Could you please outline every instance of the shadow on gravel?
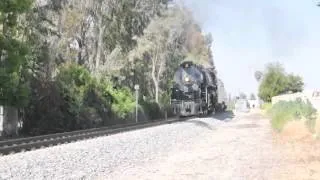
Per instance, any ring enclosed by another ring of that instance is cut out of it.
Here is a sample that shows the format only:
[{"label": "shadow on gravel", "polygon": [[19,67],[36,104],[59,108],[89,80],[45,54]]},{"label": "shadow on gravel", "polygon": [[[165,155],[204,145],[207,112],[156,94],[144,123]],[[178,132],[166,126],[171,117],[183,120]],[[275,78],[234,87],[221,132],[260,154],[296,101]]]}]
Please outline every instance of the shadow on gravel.
[{"label": "shadow on gravel", "polygon": [[233,112],[234,111],[228,111],[224,112],[221,112],[213,115],[212,117],[219,120],[224,121],[231,121],[235,116]]},{"label": "shadow on gravel", "polygon": [[214,130],[210,125],[202,121],[196,120],[189,120],[191,121],[187,121],[187,123],[191,123],[196,125],[197,126],[198,126],[209,129],[210,130]]}]

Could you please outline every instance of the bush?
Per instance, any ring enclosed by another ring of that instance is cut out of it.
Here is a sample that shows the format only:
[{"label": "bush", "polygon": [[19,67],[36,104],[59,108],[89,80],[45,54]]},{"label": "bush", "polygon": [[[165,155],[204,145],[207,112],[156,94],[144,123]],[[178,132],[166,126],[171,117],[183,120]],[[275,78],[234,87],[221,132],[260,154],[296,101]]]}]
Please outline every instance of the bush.
[{"label": "bush", "polygon": [[43,82],[37,79],[32,79],[31,84],[31,97],[28,106],[24,110],[23,121],[23,125],[21,133],[25,135],[40,135],[49,133],[62,132],[64,131],[64,121],[68,118],[66,110],[67,107],[65,102],[59,91],[59,89],[55,83],[56,82]]},{"label": "bush", "polygon": [[317,111],[316,110],[309,101],[305,102],[300,99],[298,99],[294,101],[281,101],[277,103],[268,110],[268,114],[271,116],[272,120],[272,127],[277,130],[281,131],[285,124],[290,121],[295,120],[300,120],[303,118],[307,119],[306,120],[306,124],[311,131],[313,131],[315,124],[315,116]]},{"label": "bush", "polygon": [[25,112],[22,130],[24,134],[35,135],[76,130],[97,127],[105,125],[117,124],[123,121],[129,113],[133,111],[134,107],[134,99],[129,89],[125,88],[114,89],[111,82],[103,81],[99,81],[92,77],[90,73],[82,66],[71,64],[62,66],[59,73],[54,81],[49,82],[38,79],[32,79],[32,98],[27,108],[25,108]]},{"label": "bush", "polygon": [[61,67],[58,76],[56,77],[56,81],[64,99],[68,102],[69,108],[68,107],[69,112],[75,116],[78,116],[82,110],[82,109],[84,105],[84,99],[86,94],[87,94],[92,81],[92,79],[89,72],[84,68],[78,65],[70,64],[71,65],[66,65]]},{"label": "bush", "polygon": [[99,86],[101,87],[99,88],[102,92],[104,96],[112,95],[112,110],[115,114],[117,116],[122,119],[124,119],[129,113],[133,112],[133,111],[135,107],[135,100],[132,93],[131,92],[128,88],[115,88],[113,87],[111,82],[103,81],[101,81]]},{"label": "bush", "polygon": [[150,101],[142,101],[140,104],[140,105],[143,109],[145,113],[151,121],[152,120],[156,120],[164,117],[161,110],[160,106],[156,102]]}]

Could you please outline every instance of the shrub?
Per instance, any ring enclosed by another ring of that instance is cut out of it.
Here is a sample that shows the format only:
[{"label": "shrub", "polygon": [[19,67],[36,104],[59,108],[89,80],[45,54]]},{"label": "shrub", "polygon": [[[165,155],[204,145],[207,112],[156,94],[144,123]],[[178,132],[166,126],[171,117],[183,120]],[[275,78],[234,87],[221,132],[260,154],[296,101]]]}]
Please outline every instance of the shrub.
[{"label": "shrub", "polygon": [[66,117],[66,109],[67,107],[65,102],[59,91],[59,89],[55,83],[56,82],[43,82],[37,79],[32,79],[31,84],[31,97],[28,106],[24,110],[23,121],[23,125],[21,133],[25,135],[39,135],[44,134],[64,131],[64,120],[70,117]]},{"label": "shrub", "polygon": [[158,119],[163,118],[163,113],[162,115],[161,109],[158,103],[157,103],[153,101],[142,101],[140,104],[144,111],[148,116],[150,120],[154,120]]},{"label": "shrub", "polygon": [[69,64],[69,65],[62,66],[58,75],[56,78],[57,83],[60,90],[64,98],[68,103],[69,107],[68,109],[70,113],[76,116],[78,116],[80,113],[82,109],[84,104],[83,104],[85,96],[88,91],[92,81],[90,74],[85,68],[78,65],[73,64]]},{"label": "shrub", "polygon": [[315,120],[316,110],[309,101],[305,102],[300,99],[298,99],[294,101],[281,101],[277,103],[268,110],[268,114],[271,116],[272,120],[272,127],[277,130],[281,131],[285,124],[290,121],[295,120],[300,120],[303,118],[307,119],[306,120],[306,124],[311,131],[313,131],[315,123]]},{"label": "shrub", "polygon": [[125,87],[119,88],[114,88],[111,82],[105,81],[101,81],[99,86],[99,90],[101,91],[103,96],[105,96],[105,97],[110,95],[112,98],[112,110],[116,116],[122,119],[124,119],[129,113],[133,112],[133,111],[135,107],[135,100],[133,96],[133,95],[129,89]]},{"label": "shrub", "polygon": [[36,135],[58,132],[71,131],[73,130],[97,127],[104,125],[116,124],[115,120],[124,119],[127,114],[134,108],[134,100],[132,95],[128,89],[124,88],[114,89],[111,82],[99,81],[92,77],[90,73],[83,67],[75,64],[66,64],[60,68],[59,73],[54,81],[48,82],[37,79],[32,80],[32,97],[28,107],[25,110],[25,116],[23,124],[23,133]]}]

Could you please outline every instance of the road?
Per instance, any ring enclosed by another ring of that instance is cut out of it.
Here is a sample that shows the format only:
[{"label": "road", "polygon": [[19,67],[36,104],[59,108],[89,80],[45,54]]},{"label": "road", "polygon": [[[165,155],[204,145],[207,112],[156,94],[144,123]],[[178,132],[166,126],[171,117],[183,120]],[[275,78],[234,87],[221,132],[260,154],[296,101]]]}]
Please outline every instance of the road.
[{"label": "road", "polygon": [[212,127],[208,124],[201,123],[200,125],[205,129],[199,140],[187,148],[181,147],[173,152],[169,152],[166,156],[156,158],[151,162],[145,163],[124,169],[122,167],[105,176],[100,176],[96,179],[184,179],[229,179],[274,179],[276,173],[278,168],[283,165],[279,154],[273,147],[272,131],[268,120],[264,118],[258,110],[247,114],[237,114],[230,118],[219,118],[227,122],[217,127]]}]

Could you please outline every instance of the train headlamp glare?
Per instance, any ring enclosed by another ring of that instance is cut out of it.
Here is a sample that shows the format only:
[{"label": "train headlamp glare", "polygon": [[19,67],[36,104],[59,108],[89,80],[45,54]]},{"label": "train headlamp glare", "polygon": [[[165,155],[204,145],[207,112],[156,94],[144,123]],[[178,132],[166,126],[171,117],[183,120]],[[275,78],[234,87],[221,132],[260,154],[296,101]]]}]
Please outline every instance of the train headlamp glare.
[{"label": "train headlamp glare", "polygon": [[190,81],[189,77],[185,77],[185,81],[188,82]]}]

